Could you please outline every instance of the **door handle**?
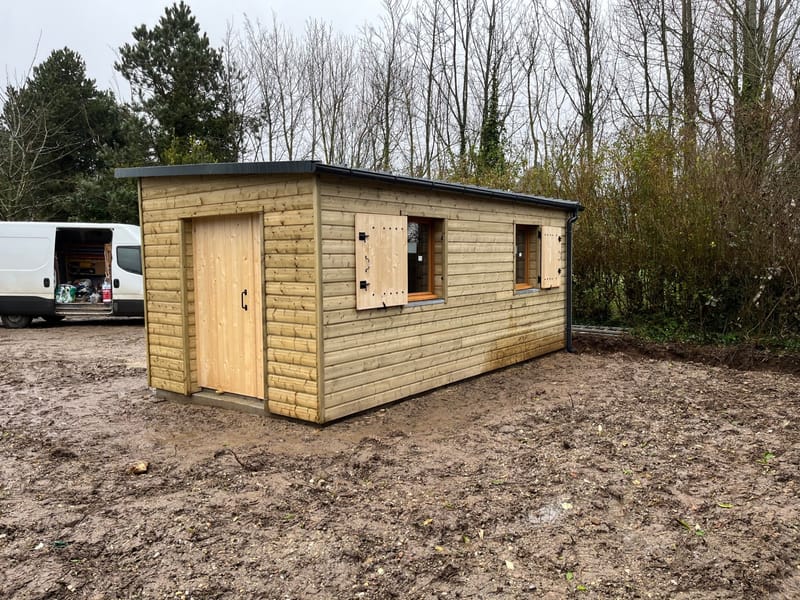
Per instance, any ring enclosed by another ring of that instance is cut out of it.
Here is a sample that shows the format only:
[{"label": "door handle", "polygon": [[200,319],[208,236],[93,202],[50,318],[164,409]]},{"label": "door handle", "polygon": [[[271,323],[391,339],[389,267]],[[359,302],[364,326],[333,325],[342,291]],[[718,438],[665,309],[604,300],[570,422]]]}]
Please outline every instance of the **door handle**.
[{"label": "door handle", "polygon": [[246,311],[248,310],[248,306],[245,302],[245,298],[247,295],[247,289],[244,289],[241,293],[241,308]]}]

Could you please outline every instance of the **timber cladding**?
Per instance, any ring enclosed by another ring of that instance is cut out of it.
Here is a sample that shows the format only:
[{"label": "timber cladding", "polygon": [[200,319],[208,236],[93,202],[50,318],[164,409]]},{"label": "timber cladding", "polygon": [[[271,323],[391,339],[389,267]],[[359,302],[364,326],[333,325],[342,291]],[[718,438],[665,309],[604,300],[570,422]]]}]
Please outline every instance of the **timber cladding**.
[{"label": "timber cladding", "polygon": [[567,252],[568,218],[577,216],[578,203],[534,199],[502,192],[489,194],[481,190],[360,172],[314,163],[264,163],[260,166],[218,165],[132,169],[122,175],[139,176],[146,308],[149,385],[161,392],[195,399],[208,392],[225,396],[242,395],[260,403],[265,412],[322,423],[565,347],[567,331]]},{"label": "timber cladding", "polygon": [[[234,215],[257,214],[263,226],[263,277],[265,297],[262,319],[265,324],[264,347],[266,398],[270,412],[317,422],[316,315],[314,181],[312,177],[249,177],[244,179],[227,176],[208,176],[189,179],[182,177],[142,179],[141,191],[143,257],[146,283],[147,343],[150,360],[148,372],[151,387],[187,396],[200,391],[202,386],[198,376],[196,295],[215,282],[195,281],[192,222]],[[241,291],[231,290],[237,298]]]},{"label": "timber cladding", "polygon": [[[519,205],[403,189],[386,189],[321,177],[319,191],[322,231],[323,304],[322,308],[325,394],[324,403],[326,421],[556,350],[565,347],[565,285],[537,293],[517,294],[514,284],[514,225],[518,223],[545,225],[563,233],[565,214],[535,206]],[[357,310],[356,255],[359,243],[355,224],[360,214],[415,217],[443,220],[442,245],[445,249],[444,302],[403,305],[370,310]],[[563,243],[559,258],[562,265],[567,260]]]}]

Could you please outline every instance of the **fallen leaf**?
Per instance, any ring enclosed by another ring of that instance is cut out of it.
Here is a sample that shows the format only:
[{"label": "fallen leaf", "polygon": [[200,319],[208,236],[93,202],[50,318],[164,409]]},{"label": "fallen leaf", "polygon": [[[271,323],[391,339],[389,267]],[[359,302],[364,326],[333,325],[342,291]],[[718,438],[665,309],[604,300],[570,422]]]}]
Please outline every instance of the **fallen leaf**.
[{"label": "fallen leaf", "polygon": [[733,504],[728,502],[718,502],[717,504],[719,508],[729,509],[733,508]]},{"label": "fallen leaf", "polygon": [[508,570],[514,570],[515,567],[513,562],[509,560],[507,560],[506,559],[505,564]]},{"label": "fallen leaf", "polygon": [[682,519],[676,519],[678,523],[688,530],[692,532],[696,535],[701,537],[705,535],[705,531],[701,529],[699,525],[692,526],[686,521]]},{"label": "fallen leaf", "polygon": [[572,581],[574,578],[574,574],[572,571],[568,571],[567,573],[566,571],[565,577],[566,581]]}]

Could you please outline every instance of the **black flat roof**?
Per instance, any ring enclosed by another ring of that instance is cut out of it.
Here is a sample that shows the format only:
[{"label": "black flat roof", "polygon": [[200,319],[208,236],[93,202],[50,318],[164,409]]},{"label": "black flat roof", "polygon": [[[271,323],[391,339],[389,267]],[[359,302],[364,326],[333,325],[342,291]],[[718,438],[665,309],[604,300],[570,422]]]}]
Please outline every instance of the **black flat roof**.
[{"label": "black flat roof", "polygon": [[584,210],[580,202],[542,197],[469,185],[427,179],[382,172],[331,165],[317,161],[283,161],[274,162],[211,163],[184,165],[119,168],[115,170],[115,178],[134,178],[221,175],[254,175],[327,174],[383,183],[388,183],[421,189],[467,195],[482,198],[528,203],[570,211]]}]

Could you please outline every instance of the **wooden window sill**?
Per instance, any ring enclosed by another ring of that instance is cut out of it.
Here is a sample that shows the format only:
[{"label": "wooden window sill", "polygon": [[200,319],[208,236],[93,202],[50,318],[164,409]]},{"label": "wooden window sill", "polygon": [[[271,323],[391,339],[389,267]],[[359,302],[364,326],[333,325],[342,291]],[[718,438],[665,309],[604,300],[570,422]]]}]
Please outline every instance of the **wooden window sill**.
[{"label": "wooden window sill", "polygon": [[408,303],[431,300],[435,300],[440,298],[436,294],[430,293],[424,292],[426,293],[415,293],[409,294],[407,299]]}]

